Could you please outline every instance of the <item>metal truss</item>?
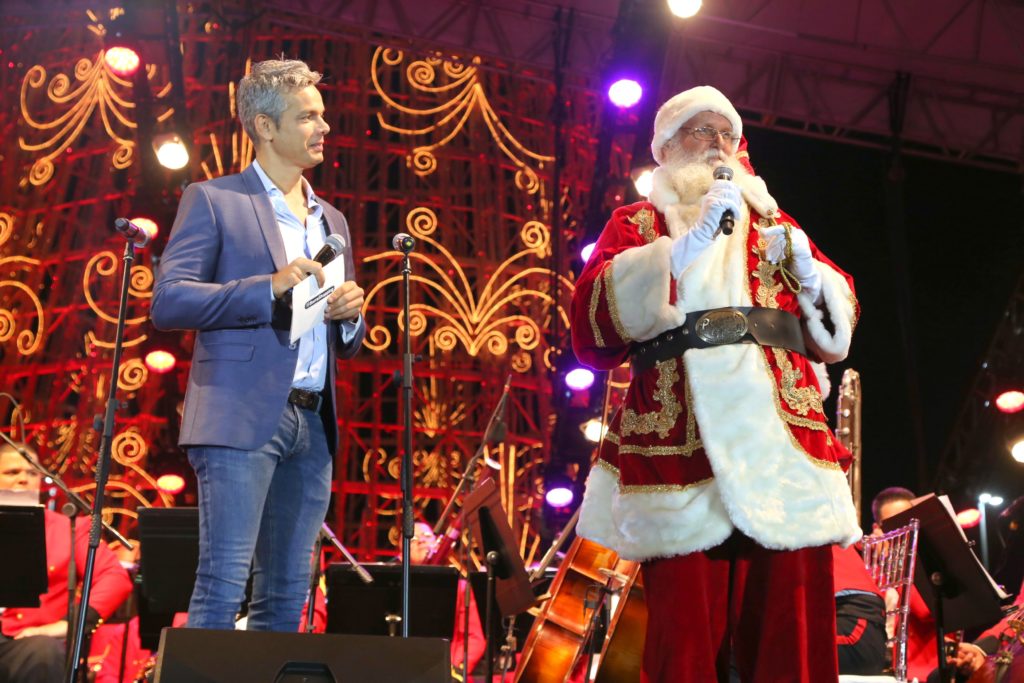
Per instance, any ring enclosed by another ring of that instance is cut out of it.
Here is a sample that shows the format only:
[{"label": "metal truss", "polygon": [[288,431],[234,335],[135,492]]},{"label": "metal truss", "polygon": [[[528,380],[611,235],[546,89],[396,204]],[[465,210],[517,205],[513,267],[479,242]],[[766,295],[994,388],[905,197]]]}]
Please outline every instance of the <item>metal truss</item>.
[{"label": "metal truss", "polygon": [[1008,420],[999,413],[992,400],[1002,387],[1001,382],[1009,378],[1020,382],[1024,377],[1024,275],[1018,281],[983,359],[951,434],[939,465],[937,480],[938,487],[946,490],[969,485],[980,474],[986,473],[997,458],[1005,459],[1009,457],[1004,448],[1002,424]]}]

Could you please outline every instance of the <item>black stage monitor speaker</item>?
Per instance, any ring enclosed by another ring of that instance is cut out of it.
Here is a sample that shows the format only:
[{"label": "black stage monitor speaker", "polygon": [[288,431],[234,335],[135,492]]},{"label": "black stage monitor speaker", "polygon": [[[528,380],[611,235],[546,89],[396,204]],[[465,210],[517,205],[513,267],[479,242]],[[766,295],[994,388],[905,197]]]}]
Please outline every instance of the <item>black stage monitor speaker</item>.
[{"label": "black stage monitor speaker", "polygon": [[451,683],[451,676],[448,640],[439,639],[368,636],[207,630],[203,629],[165,629],[161,637],[154,683]]}]

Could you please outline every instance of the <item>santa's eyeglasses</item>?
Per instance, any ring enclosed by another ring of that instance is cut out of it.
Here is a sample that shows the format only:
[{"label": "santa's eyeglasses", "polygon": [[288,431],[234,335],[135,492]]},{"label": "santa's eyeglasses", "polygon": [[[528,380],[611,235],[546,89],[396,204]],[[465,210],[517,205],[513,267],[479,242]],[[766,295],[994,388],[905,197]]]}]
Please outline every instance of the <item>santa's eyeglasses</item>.
[{"label": "santa's eyeglasses", "polygon": [[720,131],[711,127],[689,128],[683,128],[679,129],[688,133],[697,140],[706,141],[715,141],[720,135],[725,142],[734,143],[740,140],[740,136],[735,135],[730,131]]}]

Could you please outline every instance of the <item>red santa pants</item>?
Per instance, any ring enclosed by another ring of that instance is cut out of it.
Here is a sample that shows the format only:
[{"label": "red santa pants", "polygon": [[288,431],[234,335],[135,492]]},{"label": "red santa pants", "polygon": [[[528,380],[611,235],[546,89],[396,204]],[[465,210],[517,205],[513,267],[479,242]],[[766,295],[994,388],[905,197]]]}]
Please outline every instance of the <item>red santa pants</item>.
[{"label": "red santa pants", "polygon": [[825,683],[837,681],[836,631],[832,573],[832,554],[829,546],[787,551],[767,550],[736,531],[725,543],[711,550],[644,562],[642,571],[648,614],[647,632],[643,660],[645,683],[729,683],[730,654],[743,683]]}]

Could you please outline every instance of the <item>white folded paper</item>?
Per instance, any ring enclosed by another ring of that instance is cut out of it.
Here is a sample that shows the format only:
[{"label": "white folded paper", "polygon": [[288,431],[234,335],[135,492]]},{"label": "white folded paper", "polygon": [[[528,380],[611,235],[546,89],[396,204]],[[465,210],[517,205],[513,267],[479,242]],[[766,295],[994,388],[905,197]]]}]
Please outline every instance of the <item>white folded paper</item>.
[{"label": "white folded paper", "polygon": [[294,287],[292,291],[292,318],[290,334],[290,340],[292,344],[296,343],[301,337],[312,329],[316,323],[322,321],[327,303],[328,296],[339,286],[344,282],[344,259],[336,258],[323,267],[325,282],[324,287],[318,287],[316,277],[311,275]]}]

